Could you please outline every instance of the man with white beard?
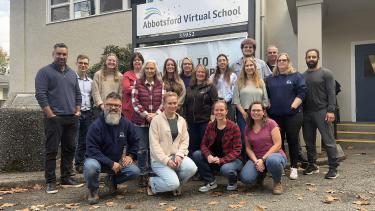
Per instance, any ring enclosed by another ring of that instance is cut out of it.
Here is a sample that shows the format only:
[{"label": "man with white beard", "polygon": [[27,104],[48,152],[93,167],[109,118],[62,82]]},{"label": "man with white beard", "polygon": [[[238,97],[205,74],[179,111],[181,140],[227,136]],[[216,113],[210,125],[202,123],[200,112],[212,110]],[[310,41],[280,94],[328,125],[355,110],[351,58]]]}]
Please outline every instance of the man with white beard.
[{"label": "man with white beard", "polygon": [[115,192],[117,188],[117,184],[119,184],[132,179],[136,179],[140,173],[140,169],[134,164],[137,157],[138,145],[139,139],[136,134],[132,123],[121,115],[122,100],[119,94],[112,92],[106,98],[104,105],[104,113],[92,123],[88,131],[86,141],[86,159],[84,165],[84,174],[88,189],[89,190],[88,199],[89,204],[95,204],[99,202],[98,190],[99,188],[99,175],[102,171],[109,174],[105,177],[105,189],[111,194]]}]

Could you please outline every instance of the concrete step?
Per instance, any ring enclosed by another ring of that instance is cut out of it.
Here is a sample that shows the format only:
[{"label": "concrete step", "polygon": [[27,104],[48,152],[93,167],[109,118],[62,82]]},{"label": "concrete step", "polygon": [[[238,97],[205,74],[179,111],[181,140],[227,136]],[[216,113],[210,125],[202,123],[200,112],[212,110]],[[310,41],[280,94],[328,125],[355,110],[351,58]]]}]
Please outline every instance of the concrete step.
[{"label": "concrete step", "polygon": [[340,139],[358,139],[371,140],[375,140],[375,132],[368,132],[350,131],[337,131],[337,138]]},{"label": "concrete step", "polygon": [[375,123],[365,123],[347,122],[344,122],[337,124],[337,130],[340,131],[345,131],[362,132],[375,132]]}]

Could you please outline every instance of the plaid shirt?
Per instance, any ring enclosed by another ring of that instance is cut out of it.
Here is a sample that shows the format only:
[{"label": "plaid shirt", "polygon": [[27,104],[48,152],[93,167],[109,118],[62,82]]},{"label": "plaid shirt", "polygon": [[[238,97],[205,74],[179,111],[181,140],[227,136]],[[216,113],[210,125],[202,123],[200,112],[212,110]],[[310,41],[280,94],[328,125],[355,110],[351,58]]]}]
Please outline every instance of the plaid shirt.
[{"label": "plaid shirt", "polygon": [[[230,120],[227,120],[226,126],[224,130],[224,134],[222,140],[222,145],[224,157],[220,158],[220,164],[222,165],[230,162],[236,159],[241,159],[241,154],[242,144],[241,139],[240,130],[237,124]],[[214,122],[209,123],[207,127],[203,138],[200,146],[201,150],[205,157],[214,154],[210,151],[210,147],[214,144],[217,134],[216,132],[217,124],[216,119]]]}]

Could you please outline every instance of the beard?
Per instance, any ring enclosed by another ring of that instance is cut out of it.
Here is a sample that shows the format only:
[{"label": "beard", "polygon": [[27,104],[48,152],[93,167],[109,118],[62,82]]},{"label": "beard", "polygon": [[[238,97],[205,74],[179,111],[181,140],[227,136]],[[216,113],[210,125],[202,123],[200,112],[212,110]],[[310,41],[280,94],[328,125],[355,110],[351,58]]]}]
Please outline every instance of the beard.
[{"label": "beard", "polygon": [[317,67],[318,62],[316,61],[310,61],[305,63],[307,64],[307,65],[309,69],[313,69]]},{"label": "beard", "polygon": [[111,112],[105,111],[104,114],[106,124],[113,125],[111,126],[115,125],[118,125],[121,118],[121,112]]},{"label": "beard", "polygon": [[65,66],[67,61],[65,58],[56,58],[55,61],[56,64],[60,66]]}]

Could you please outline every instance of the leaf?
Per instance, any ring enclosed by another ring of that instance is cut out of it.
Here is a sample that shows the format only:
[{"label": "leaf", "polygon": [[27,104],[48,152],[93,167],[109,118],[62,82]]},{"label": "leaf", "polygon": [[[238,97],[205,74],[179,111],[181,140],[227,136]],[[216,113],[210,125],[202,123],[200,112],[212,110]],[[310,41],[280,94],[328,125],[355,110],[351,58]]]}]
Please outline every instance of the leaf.
[{"label": "leaf", "polygon": [[335,194],[337,192],[334,190],[327,190],[326,193]]},{"label": "leaf", "polygon": [[[375,195],[375,192],[371,191],[368,191],[369,194],[374,195]],[[375,162],[375,161],[374,160],[374,162]]]},{"label": "leaf", "polygon": [[317,186],[313,183],[304,183],[308,186]]},{"label": "leaf", "polygon": [[212,196],[217,197],[224,195],[223,194],[223,192],[215,191],[211,193]]},{"label": "leaf", "polygon": [[317,188],[315,187],[309,187],[305,189],[312,192],[316,192],[317,190]]},{"label": "leaf", "polygon": [[229,197],[234,198],[239,196],[239,194],[230,194]]},{"label": "leaf", "polygon": [[248,202],[245,201],[240,201],[239,204],[244,205]]},{"label": "leaf", "polygon": [[112,201],[107,201],[105,204],[109,207],[117,206],[117,203],[116,203]]},{"label": "leaf", "polygon": [[254,209],[253,211],[264,211],[268,208],[262,205],[258,204],[257,204]]},{"label": "leaf", "polygon": [[27,189],[20,188],[16,187],[18,188],[12,188],[9,190],[0,190],[0,196],[3,195],[17,193],[27,192],[29,190]]},{"label": "leaf", "polygon": [[173,206],[169,206],[169,207],[164,210],[167,211],[173,211],[177,209],[177,207]]},{"label": "leaf", "polygon": [[359,194],[355,196],[357,197],[356,198],[360,200],[368,200],[371,198],[369,197],[363,196]]},{"label": "leaf", "polygon": [[92,206],[88,209],[91,210],[92,210],[100,208],[100,206],[96,205]]},{"label": "leaf", "polygon": [[72,209],[78,209],[79,208],[79,204],[81,203],[68,203],[70,204],[65,204],[65,208]]},{"label": "leaf", "polygon": [[15,211],[30,211],[29,208],[23,208],[25,209],[17,210]]},{"label": "leaf", "polygon": [[303,200],[303,197],[301,196],[296,198],[298,199],[296,200]]},{"label": "leaf", "polygon": [[4,208],[7,208],[15,206],[17,204],[9,203],[5,203],[0,205],[0,210]]},{"label": "leaf", "polygon": [[124,199],[126,197],[123,195],[116,195],[115,198],[118,199]]},{"label": "leaf", "polygon": [[239,204],[231,204],[227,206],[232,209],[237,209],[242,207],[245,205]]},{"label": "leaf", "polygon": [[334,202],[335,201],[340,200],[338,198],[331,195],[326,195],[324,198],[323,202],[327,204],[330,204]]},{"label": "leaf", "polygon": [[168,204],[165,202],[161,202],[160,201],[159,206],[163,206]]},{"label": "leaf", "polygon": [[136,192],[139,193],[144,193],[146,191],[144,189],[140,188],[141,189],[137,189]]},{"label": "leaf", "polygon": [[34,190],[41,190],[42,189],[42,185],[38,184],[35,184],[33,187]]},{"label": "leaf", "polygon": [[349,145],[346,149],[351,150],[355,148],[351,145]]},{"label": "leaf", "polygon": [[135,209],[137,207],[136,204],[133,204],[129,203],[131,204],[126,204],[125,207],[125,209]]},{"label": "leaf", "polygon": [[354,201],[353,204],[360,205],[368,205],[371,203],[367,200],[356,200],[358,201]]},{"label": "leaf", "polygon": [[220,203],[217,201],[211,201],[207,204],[210,205],[216,205]]},{"label": "leaf", "polygon": [[361,207],[357,207],[359,208],[356,208],[356,210],[363,211],[369,211],[366,209]]}]

